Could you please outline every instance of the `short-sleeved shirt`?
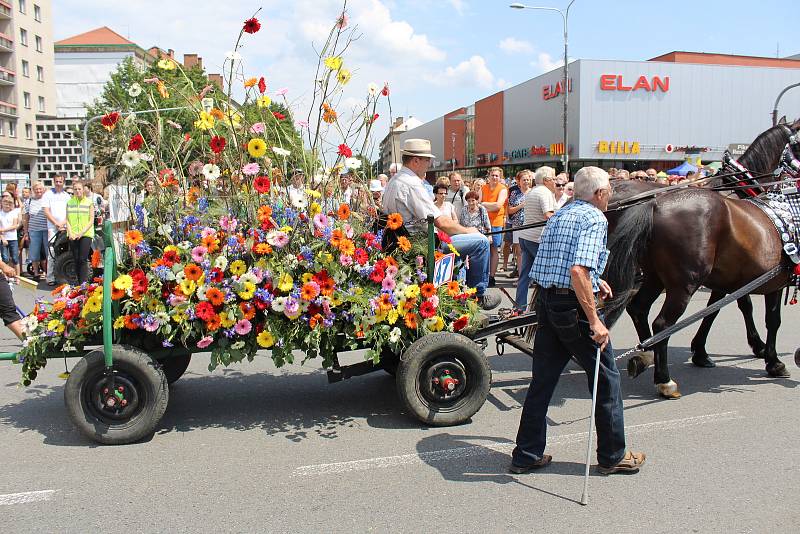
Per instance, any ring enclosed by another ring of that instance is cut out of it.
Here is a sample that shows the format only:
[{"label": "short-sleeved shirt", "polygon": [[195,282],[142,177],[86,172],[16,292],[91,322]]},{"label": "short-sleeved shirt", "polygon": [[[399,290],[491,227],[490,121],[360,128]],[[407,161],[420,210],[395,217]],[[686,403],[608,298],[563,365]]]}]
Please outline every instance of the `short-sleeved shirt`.
[{"label": "short-sleeved shirt", "polygon": [[449,188],[446,196],[449,202],[453,205],[458,215],[461,211],[466,204],[464,196],[471,190],[466,186],[462,186],[458,191],[454,191]]},{"label": "short-sleeved shirt", "polygon": [[604,269],[608,255],[607,244],[607,220],[601,211],[586,201],[576,200],[557,211],[549,220],[542,235],[540,245],[531,272],[531,278],[542,287],[572,288],[570,270],[575,264],[589,268],[593,291],[598,293],[600,276]]},{"label": "short-sleeved shirt", "polygon": [[[54,189],[48,189],[42,197],[42,207],[49,208],[53,218],[60,221],[66,221],[66,209],[67,203],[71,197],[65,190],[57,194]],[[48,230],[55,230],[57,227],[48,220]]]},{"label": "short-sleeved shirt", "polygon": [[43,198],[30,198],[25,201],[23,213],[29,215],[28,224],[28,231],[43,231],[47,230],[47,220],[43,208]]},{"label": "short-sleeved shirt", "polygon": [[491,225],[486,208],[481,205],[478,206],[478,212],[471,212],[465,204],[459,216],[459,223],[465,227],[473,227],[478,229],[482,233],[488,233],[491,229]]},{"label": "short-sleeved shirt", "polygon": [[[0,227],[5,228],[13,226],[15,222],[19,222],[20,208],[14,208],[7,212],[4,210],[0,210]],[[2,238],[7,241],[17,241],[18,236],[16,227],[7,231],[2,234]]]},{"label": "short-sleeved shirt", "polygon": [[[556,210],[556,202],[553,194],[545,185],[539,185],[530,190],[525,196],[523,212],[525,224],[530,224],[547,221],[545,214]],[[538,243],[542,237],[543,227],[537,227],[535,228],[524,229],[517,232],[519,238]]]},{"label": "short-sleeved shirt", "polygon": [[441,212],[435,205],[431,196],[423,185],[423,180],[407,167],[403,167],[389,182],[385,187],[382,200],[382,210],[384,214],[398,213],[402,216],[406,229],[411,233],[422,233],[427,231],[427,216],[432,215],[435,219],[441,216]]},{"label": "short-sleeved shirt", "polygon": [[444,201],[442,205],[439,209],[442,214],[451,218],[455,221],[459,220],[458,212],[456,211],[454,206],[450,202]]},{"label": "short-sleeved shirt", "polygon": [[[509,188],[508,206],[515,207],[519,205],[524,201],[525,195],[518,185],[514,185]],[[513,227],[521,226],[524,222],[524,209],[521,209],[508,217],[510,225]]]},{"label": "short-sleeved shirt", "polygon": [[[501,191],[507,190],[506,185],[501,182],[493,189],[488,183],[482,186],[481,197],[481,202],[497,202]],[[489,211],[488,209],[491,224],[495,227],[502,227],[505,223],[506,208],[505,203],[496,211]]]}]

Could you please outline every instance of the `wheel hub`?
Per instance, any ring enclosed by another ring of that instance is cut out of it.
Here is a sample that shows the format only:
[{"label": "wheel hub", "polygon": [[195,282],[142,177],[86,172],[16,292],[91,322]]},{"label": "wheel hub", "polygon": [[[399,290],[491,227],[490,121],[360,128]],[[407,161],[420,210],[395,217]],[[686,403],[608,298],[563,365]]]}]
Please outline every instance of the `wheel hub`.
[{"label": "wheel hub", "polygon": [[430,400],[437,402],[453,401],[460,397],[464,392],[467,386],[466,371],[463,365],[454,359],[439,360],[426,369],[424,373],[426,379],[422,383],[428,385],[423,390],[423,395]]},{"label": "wheel hub", "polygon": [[91,406],[100,417],[115,421],[120,421],[128,419],[135,413],[139,405],[140,399],[136,384],[125,375],[115,374],[113,378],[113,387],[109,385],[108,377],[100,376],[89,394]]}]

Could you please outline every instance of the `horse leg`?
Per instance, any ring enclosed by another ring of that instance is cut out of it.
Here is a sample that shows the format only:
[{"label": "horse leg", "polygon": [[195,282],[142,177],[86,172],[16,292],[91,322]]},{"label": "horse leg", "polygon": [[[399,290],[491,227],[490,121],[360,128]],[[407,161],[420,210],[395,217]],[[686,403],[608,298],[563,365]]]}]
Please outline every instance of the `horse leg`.
[{"label": "horse leg", "polygon": [[[640,342],[652,336],[648,322],[649,312],[653,304],[663,290],[663,285],[655,276],[647,277],[642,286],[626,309],[633,322]],[[643,353],[638,353],[630,358],[628,362],[628,373],[631,378],[637,377],[648,367],[652,364],[654,357],[652,351],[647,351]]]},{"label": "horse leg", "polygon": [[[710,359],[705,347],[706,347],[707,338],[713,323],[719,312],[716,312],[707,316],[703,319],[699,328],[691,342],[690,346],[692,355],[692,363],[696,366],[706,368],[712,368],[717,365]],[[710,306],[724,297],[725,293],[713,289],[707,304]]]},{"label": "horse leg", "polygon": [[[696,287],[684,287],[672,289],[668,288],[664,305],[653,323],[653,329],[654,335],[674,325],[684,312]],[[658,392],[663,398],[676,399],[681,397],[677,383],[671,379],[668,368],[668,338],[654,346],[655,360],[655,367],[654,380]]]},{"label": "horse leg", "polygon": [[765,295],[767,333],[765,355],[767,373],[773,377],[782,378],[789,377],[790,374],[783,363],[779,360],[776,349],[777,333],[781,323],[780,306],[780,301],[781,291],[777,291],[772,293]]},{"label": "horse leg", "polygon": [[747,340],[748,344],[751,348],[755,357],[765,359],[766,344],[761,340],[753,318],[753,306],[752,301],[749,295],[745,296],[737,300],[737,305],[742,314],[745,323]]}]

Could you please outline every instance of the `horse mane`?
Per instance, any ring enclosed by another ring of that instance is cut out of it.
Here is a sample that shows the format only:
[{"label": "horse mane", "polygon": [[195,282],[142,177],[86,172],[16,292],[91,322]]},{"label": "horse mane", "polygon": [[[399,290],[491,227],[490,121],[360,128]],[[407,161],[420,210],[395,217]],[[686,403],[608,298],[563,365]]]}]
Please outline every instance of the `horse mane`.
[{"label": "horse mane", "polygon": [[770,173],[776,168],[783,148],[789,140],[790,134],[787,128],[793,132],[800,130],[800,119],[791,124],[778,124],[761,133],[752,143],[738,161],[754,174]]}]

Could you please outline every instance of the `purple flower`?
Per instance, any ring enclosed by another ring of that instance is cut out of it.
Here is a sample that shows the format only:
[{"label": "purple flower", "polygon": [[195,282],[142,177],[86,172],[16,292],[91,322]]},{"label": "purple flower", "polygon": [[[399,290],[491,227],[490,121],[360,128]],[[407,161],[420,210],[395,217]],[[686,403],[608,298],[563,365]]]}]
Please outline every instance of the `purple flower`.
[{"label": "purple flower", "polygon": [[244,175],[251,176],[256,175],[260,171],[260,167],[258,163],[253,162],[246,164],[242,167],[242,172]]},{"label": "purple flower", "polygon": [[168,340],[164,340],[163,342],[162,340],[162,346],[165,348],[171,348],[175,346]]},{"label": "purple flower", "polygon": [[292,297],[287,297],[285,302],[284,309],[284,314],[288,317],[296,316],[299,310],[299,303],[297,299]]},{"label": "purple flower", "polygon": [[234,326],[235,331],[238,335],[243,336],[249,333],[252,329],[252,325],[250,321],[246,319],[240,319]]},{"label": "purple flower", "polygon": [[159,323],[157,319],[152,315],[148,315],[143,321],[142,327],[149,332],[154,332],[159,328]]}]

